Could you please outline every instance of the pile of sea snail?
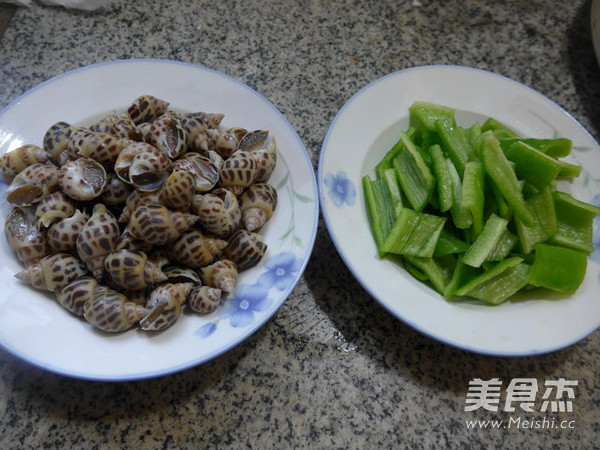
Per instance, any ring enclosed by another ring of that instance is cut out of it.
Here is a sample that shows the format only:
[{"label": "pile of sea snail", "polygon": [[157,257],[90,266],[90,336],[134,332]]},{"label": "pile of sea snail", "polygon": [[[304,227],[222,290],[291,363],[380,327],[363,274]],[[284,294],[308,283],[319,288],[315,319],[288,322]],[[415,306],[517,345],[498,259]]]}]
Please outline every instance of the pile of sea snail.
[{"label": "pile of sea snail", "polygon": [[272,215],[277,205],[277,191],[267,182],[276,164],[277,154],[275,139],[268,131],[226,127],[222,125],[223,114],[197,112],[180,114],[169,109],[169,103],[150,95],[144,95],[134,100],[125,113],[114,112],[89,127],[77,127],[61,121],[51,126],[43,136],[43,146],[24,145],[0,157],[0,172],[12,180],[7,189],[7,200],[13,207],[5,222],[5,231],[9,244],[25,268],[14,276],[38,289],[53,292],[61,306],[103,331],[118,332],[137,326],[144,330],[162,330],[172,325],[182,313],[184,307],[199,313],[213,312],[237,282],[239,272],[258,264],[268,247],[258,231]]}]

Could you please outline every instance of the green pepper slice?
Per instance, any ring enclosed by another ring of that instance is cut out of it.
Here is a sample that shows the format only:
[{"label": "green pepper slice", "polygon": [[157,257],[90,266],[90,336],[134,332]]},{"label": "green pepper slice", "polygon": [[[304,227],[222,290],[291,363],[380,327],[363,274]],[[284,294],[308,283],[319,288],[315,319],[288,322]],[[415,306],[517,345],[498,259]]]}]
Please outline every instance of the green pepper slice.
[{"label": "green pepper slice", "polygon": [[585,276],[587,265],[587,257],[585,253],[573,249],[545,244],[538,244],[535,248],[535,258],[528,279],[528,283],[534,286],[547,288],[559,292],[569,294],[573,294],[581,284]]}]

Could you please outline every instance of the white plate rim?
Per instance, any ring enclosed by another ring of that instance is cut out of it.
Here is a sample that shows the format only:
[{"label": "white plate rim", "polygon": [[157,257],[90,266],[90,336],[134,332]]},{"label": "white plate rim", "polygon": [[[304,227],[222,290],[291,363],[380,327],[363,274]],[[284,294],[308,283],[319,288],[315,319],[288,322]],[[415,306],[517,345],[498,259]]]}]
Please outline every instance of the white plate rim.
[{"label": "white plate rim", "polygon": [[[349,254],[348,248],[340,244],[340,234],[334,228],[332,223],[336,216],[336,210],[328,204],[324,179],[330,141],[338,123],[345,115],[347,111],[357,100],[372,105],[375,98],[365,99],[370,90],[377,88],[393,79],[398,80],[406,75],[442,73],[452,71],[466,77],[473,75],[487,77],[490,82],[505,83],[527,95],[535,98],[573,127],[587,140],[588,144],[598,149],[598,144],[587,130],[561,107],[537,91],[512,79],[494,72],[466,66],[433,64],[422,66],[417,66],[390,73],[368,83],[351,96],[336,114],[325,136],[319,158],[317,180],[319,188],[319,198],[324,221],[337,251],[352,274],[370,296],[395,317],[419,332],[432,339],[464,351],[490,356],[511,357],[519,357],[539,355],[553,352],[570,346],[584,339],[597,330],[600,325],[600,318],[592,328],[586,329],[557,345],[549,346],[530,346],[508,350],[491,348],[454,339],[452,335],[427,328],[413,318],[409,318],[401,311],[379,296],[370,281],[362,275],[359,262]],[[415,98],[410,91],[411,86],[404,86],[407,97],[411,99],[407,104],[417,100],[436,102],[435,98]],[[362,204],[362,186],[349,176],[348,178],[355,183],[357,203]],[[407,110],[397,112],[399,117],[407,116]],[[371,233],[367,237],[373,242]],[[432,292],[431,288],[424,288]],[[489,116],[495,117],[492,112]],[[597,275],[597,266],[594,271]],[[589,272],[586,281],[590,278]],[[453,107],[452,103],[447,105]],[[588,263],[588,273],[590,268]]]},{"label": "white plate rim", "polygon": [[[301,190],[304,197],[303,202],[309,210],[306,230],[302,236],[304,240],[301,246],[303,252],[294,266],[294,274],[283,291],[275,293],[279,296],[264,313],[238,336],[208,353],[195,357],[183,362],[167,366],[158,366],[151,370],[139,371],[100,373],[92,371],[73,370],[63,365],[54,365],[51,360],[40,360],[23,353],[8,342],[1,340],[0,344],[7,352],[32,365],[47,371],[73,378],[97,381],[129,381],[167,376],[205,363],[227,352],[252,336],[277,312],[295,288],[307,265],[316,239],[319,215],[318,189],[313,167],[309,154],[300,137],[284,115],[264,96],[237,79],[216,70],[196,64],[173,60],[150,58],[134,58],[105,61],[76,68],[50,78],[37,85],[20,95],[0,111],[0,126],[4,116],[22,103],[27,101],[31,95],[41,90],[51,88],[55,82],[64,80],[70,77],[106,69],[127,70],[127,66],[145,65],[166,70],[189,70],[210,77],[216,81],[227,83],[251,96],[272,114],[286,128],[281,132],[286,134],[286,138],[291,139],[291,149],[285,152],[298,152],[293,158],[300,161],[303,176]],[[10,143],[10,138],[3,133],[0,137],[0,148],[3,152],[17,146]],[[133,98],[124,100],[124,107]],[[289,170],[290,178],[294,178]],[[258,265],[264,265],[264,260]]]}]

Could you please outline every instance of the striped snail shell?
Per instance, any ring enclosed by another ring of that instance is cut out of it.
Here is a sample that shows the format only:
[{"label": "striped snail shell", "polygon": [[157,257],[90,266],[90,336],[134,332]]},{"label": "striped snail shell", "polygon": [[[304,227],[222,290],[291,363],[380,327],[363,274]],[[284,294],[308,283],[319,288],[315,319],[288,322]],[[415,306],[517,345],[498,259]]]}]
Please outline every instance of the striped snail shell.
[{"label": "striped snail shell", "polygon": [[77,240],[86,223],[89,219],[89,214],[80,210],[76,210],[72,215],[52,224],[48,230],[46,235],[47,241],[51,249],[57,252],[70,252],[76,249]]},{"label": "striped snail shell", "polygon": [[136,324],[146,316],[149,312],[147,308],[130,301],[125,295],[115,290],[104,287],[101,289],[97,289],[93,298],[85,303],[83,307],[83,317],[94,327],[106,332],[119,332],[127,330]]},{"label": "striped snail shell", "polygon": [[35,226],[34,221],[34,210],[30,207],[14,207],[8,215],[5,221],[5,234],[9,245],[16,254],[17,258],[26,266],[36,262],[50,253],[50,249],[47,240],[46,235]]},{"label": "striped snail shell", "polygon": [[243,225],[246,230],[253,231],[260,229],[272,216],[276,208],[278,198],[276,189],[272,185],[265,183],[255,183],[246,189],[242,194],[239,199]]},{"label": "striped snail shell", "polygon": [[84,306],[87,302],[93,299],[96,293],[99,283],[96,279],[90,276],[82,276],[72,281],[60,289],[55,290],[55,295],[59,304],[72,313],[78,316],[83,316]]},{"label": "striped snail shell", "polygon": [[151,95],[141,95],[133,101],[127,110],[127,114],[132,121],[137,125],[146,122],[150,122],[156,119],[167,110],[169,103]]},{"label": "striped snail shell", "polygon": [[0,173],[5,176],[9,177],[13,177],[30,165],[38,163],[45,163],[49,158],[49,154],[40,147],[32,144],[26,144],[10,151],[4,154],[0,157]]},{"label": "striped snail shell", "polygon": [[262,259],[267,249],[267,245],[262,236],[258,233],[240,229],[233,234],[230,238],[227,246],[223,251],[223,256],[228,259],[232,260],[237,266],[239,271],[245,270],[254,266]]},{"label": "striped snail shell", "polygon": [[169,246],[169,256],[172,261],[194,268],[199,268],[211,263],[216,257],[227,245],[227,241],[218,238],[214,236],[205,234],[197,229],[190,229],[182,234],[180,237]]},{"label": "striped snail shell", "polygon": [[192,210],[199,218],[199,223],[209,232],[220,238],[225,238],[231,235],[240,226],[242,217],[240,207],[237,198],[229,189],[219,188],[208,193],[195,195],[192,204]]},{"label": "striped snail shell", "polygon": [[251,185],[254,181],[257,169],[257,164],[250,152],[244,151],[236,151],[234,154],[225,160],[220,170],[218,183],[220,187],[228,188],[236,195],[240,195],[244,189]]},{"label": "striped snail shell", "polygon": [[58,178],[58,168],[54,165],[42,163],[37,163],[27,167],[18,173],[13,179],[6,191],[8,202],[15,206],[30,206],[39,202],[42,198],[59,189]]},{"label": "striped snail shell", "polygon": [[232,292],[238,280],[238,270],[236,265],[233,261],[225,259],[220,259],[220,260],[199,269],[199,274],[204,285],[216,288],[224,292]]},{"label": "striped snail shell", "polygon": [[178,238],[181,234],[192,226],[197,221],[198,217],[194,215],[187,213],[171,211],[163,205],[150,204],[138,207],[133,213],[128,226],[133,237],[156,245],[164,245]]},{"label": "striped snail shell", "polygon": [[104,261],[107,255],[113,250],[120,235],[120,230],[117,221],[111,212],[102,203],[97,203],[94,207],[91,216],[84,226],[79,235],[76,242],[76,250],[78,255],[86,264],[91,273],[95,278],[100,279],[104,272]]},{"label": "striped snail shell", "polygon": [[140,326],[142,330],[149,331],[157,331],[165,329],[173,325],[182,313],[182,306],[187,300],[188,295],[193,287],[193,283],[162,283],[151,292],[145,307],[153,311],[140,321]]},{"label": "striped snail shell", "polygon": [[187,170],[178,170],[171,173],[166,179],[162,187],[161,194],[162,203],[163,203],[168,207],[176,211],[186,211],[190,209],[196,190],[196,180],[192,172]]},{"label": "striped snail shell", "polygon": [[22,271],[15,274],[16,278],[40,290],[44,290],[53,292],[65,286],[72,281],[86,274],[87,270],[85,265],[82,261],[70,254],[64,253],[59,253],[46,256],[38,262],[31,265]]},{"label": "striped snail shell", "polygon": [[43,139],[43,149],[49,156],[50,161],[59,166],[59,158],[62,153],[67,150],[73,128],[68,122],[60,121],[52,125],[45,133]]},{"label": "striped snail shell", "polygon": [[188,307],[193,311],[202,314],[207,314],[216,310],[221,301],[222,293],[220,289],[208,286],[198,286],[193,288],[188,297]]},{"label": "striped snail shell", "polygon": [[82,157],[92,159],[105,166],[113,166],[124,145],[124,141],[116,137],[106,133],[93,131],[86,128],[79,127],[73,130],[66,151],[73,157]]},{"label": "striped snail shell", "polygon": [[102,164],[91,158],[77,158],[77,159],[66,163],[59,169],[59,185],[63,192],[75,200],[86,201],[94,199],[100,196],[104,190],[108,182],[107,174]]},{"label": "striped snail shell", "polygon": [[167,280],[166,276],[158,266],[148,259],[147,255],[142,252],[123,249],[109,253],[104,262],[105,270],[108,275],[111,282],[123,289],[130,290],[141,290],[153,286],[154,284]]}]

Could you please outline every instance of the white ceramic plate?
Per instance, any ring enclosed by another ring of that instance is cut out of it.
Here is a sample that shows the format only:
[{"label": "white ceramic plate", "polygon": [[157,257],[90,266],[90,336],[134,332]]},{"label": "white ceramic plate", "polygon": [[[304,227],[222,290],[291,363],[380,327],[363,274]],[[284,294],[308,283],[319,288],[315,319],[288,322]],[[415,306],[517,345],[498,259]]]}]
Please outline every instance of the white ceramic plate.
[{"label": "white ceramic plate", "polygon": [[[52,295],[46,295],[24,285],[12,276],[22,268],[3,238],[0,249],[0,343],[13,354],[47,370],[79,378],[102,380],[127,380],[153,377],[172,373],[206,362],[245,340],[273,315],[292,291],[306,265],[315,241],[318,218],[317,186],[311,162],[301,140],[284,116],[266,99],[245,85],[220,73],[199,66],[162,60],[125,60],[85,67],[54,78],[29,91],[0,112],[0,154],[26,143],[40,144],[46,130],[59,119],[78,125],[86,125],[102,114],[125,109],[138,95],[151,94],[169,101],[174,110],[218,112],[224,113],[223,126],[240,126],[250,130],[267,129],[274,135],[278,146],[278,164],[269,181],[278,189],[279,204],[273,217],[261,231],[268,245],[267,253],[259,265],[241,274],[237,288],[217,311],[207,316],[184,314],[174,326],[154,336],[135,330],[108,336],[94,331],[87,323],[69,314],[55,302]],[[0,211],[3,223],[11,205],[2,199]],[[1,198],[5,199],[6,184],[1,183]]]},{"label": "white ceramic plate", "polygon": [[408,129],[408,107],[416,100],[428,101],[457,108],[457,121],[464,126],[483,122],[489,115],[506,124],[524,136],[547,138],[562,136],[574,140],[574,151],[568,160],[584,166],[583,174],[574,183],[562,183],[559,188],[584,201],[592,201],[600,189],[600,155],[597,144],[581,125],[555,104],[540,94],[512,80],[489,72],[458,66],[424,66],[397,72],[372,82],[353,96],[337,114],[327,134],[320,156],[318,178],[322,211],[334,243],[346,264],[364,288],[392,314],[428,336],[456,347],[478,353],[509,356],[541,354],[573,344],[593,332],[600,324],[599,266],[595,260],[597,252],[591,256],[585,281],[573,297],[534,298],[534,293],[522,301],[509,301],[496,307],[488,307],[473,303],[449,302],[426,285],[416,280],[395,263],[378,258],[366,215],[361,180],[366,173],[374,179],[374,166],[399,138],[399,132]]}]

